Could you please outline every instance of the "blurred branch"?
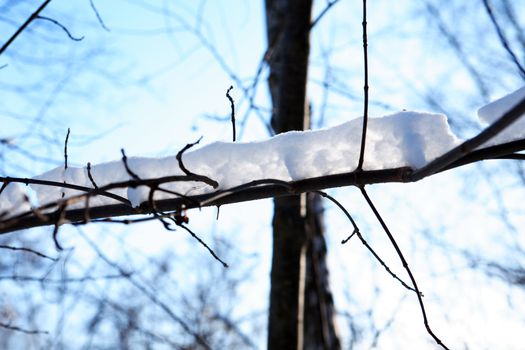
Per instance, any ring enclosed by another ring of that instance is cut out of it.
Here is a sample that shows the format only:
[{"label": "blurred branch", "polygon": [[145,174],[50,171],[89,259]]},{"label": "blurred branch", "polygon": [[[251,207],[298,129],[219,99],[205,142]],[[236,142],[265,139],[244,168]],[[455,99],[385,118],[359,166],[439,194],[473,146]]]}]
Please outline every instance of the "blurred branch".
[{"label": "blurred branch", "polygon": [[99,23],[103,29],[109,32],[110,30],[106,25],[103,20],[98,10],[95,5],[93,0],[90,0],[90,5],[93,11],[94,12]]},{"label": "blurred branch", "polygon": [[495,29],[499,39],[506,52],[507,52],[511,59],[518,69],[522,78],[525,78],[525,69],[518,59],[516,55],[512,50],[508,41],[504,33],[495,16],[491,5],[488,0],[482,0],[484,8],[488,15]]},{"label": "blurred branch", "polygon": [[10,246],[6,245],[0,245],[0,249],[4,249],[16,251],[21,251],[31,253],[40,257],[48,259],[56,262],[58,260],[57,258],[53,258],[44,254],[29,248],[17,247]]},{"label": "blurred branch", "polygon": [[326,6],[324,8],[319,14],[312,22],[310,26],[310,30],[315,27],[318,23],[328,12],[331,8],[333,6],[340,1],[338,0],[327,0]]},{"label": "blurred branch", "polygon": [[13,326],[9,324],[0,323],[0,328],[9,329],[7,330],[15,331],[31,335],[40,334],[49,334],[49,332],[47,331],[33,330],[29,330],[25,329],[15,326]]},{"label": "blurred branch", "polygon": [[435,21],[439,31],[444,37],[457,57],[460,63],[464,66],[468,73],[472,76],[476,83],[476,87],[479,89],[480,93],[485,100],[488,100],[490,96],[489,90],[480,73],[472,62],[469,54],[465,50],[460,41],[453,32],[449,29],[444,21],[438,8],[432,4],[429,0],[425,0],[427,11],[433,20]]},{"label": "blurred branch", "polygon": [[95,276],[73,277],[69,277],[57,279],[51,279],[46,276],[41,277],[18,275],[12,275],[0,276],[0,281],[3,280],[22,281],[27,282],[50,283],[54,284],[73,283],[81,283],[89,281],[97,281],[119,279],[126,278],[133,273],[128,273],[126,274]]},{"label": "blurred branch", "polygon": [[132,276],[119,265],[115,262],[110,260],[90,238],[81,231],[79,231],[83,239],[90,245],[93,250],[104,262],[123,276],[125,276],[127,281],[136,288],[153,303],[159,307],[172,319],[182,327],[188,334],[192,335],[197,343],[204,349],[211,349],[204,339],[197,333],[191,329],[191,328],[183,319],[176,315],[173,311],[167,304],[160,300],[154,290],[151,290]]}]

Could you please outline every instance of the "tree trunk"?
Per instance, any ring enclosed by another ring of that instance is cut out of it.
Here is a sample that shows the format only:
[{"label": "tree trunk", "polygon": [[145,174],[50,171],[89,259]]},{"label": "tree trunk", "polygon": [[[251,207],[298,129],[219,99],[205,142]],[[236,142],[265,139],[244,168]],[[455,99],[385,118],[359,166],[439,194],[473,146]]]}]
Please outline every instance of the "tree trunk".
[{"label": "tree trunk", "polygon": [[[303,195],[274,198],[273,236],[273,249],[268,336],[268,349],[340,349],[333,320],[333,302],[328,286],[328,271],[326,267],[326,246],[323,238],[321,217],[322,211],[318,197]],[[266,0],[266,16],[269,51],[267,57],[270,68],[269,85],[273,105],[271,125],[276,133],[294,130],[303,130],[309,127],[309,118],[306,96],[307,74],[309,50],[309,36],[312,0]]]}]

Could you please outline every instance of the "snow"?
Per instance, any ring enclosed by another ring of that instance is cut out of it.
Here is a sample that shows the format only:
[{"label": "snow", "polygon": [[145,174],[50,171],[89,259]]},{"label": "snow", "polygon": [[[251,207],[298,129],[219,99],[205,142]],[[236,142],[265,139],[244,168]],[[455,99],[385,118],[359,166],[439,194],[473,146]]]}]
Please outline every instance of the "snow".
[{"label": "snow", "polygon": [[[478,111],[478,117],[483,123],[490,124],[494,122],[510,110],[518,103],[525,98],[525,86],[482,107]],[[525,138],[525,118],[521,117],[510,126],[488,142],[483,145],[485,146],[489,146],[511,141]]]},{"label": "snow", "polygon": [[16,215],[30,210],[30,205],[29,201],[26,196],[24,188],[21,184],[15,183],[9,183],[5,188],[0,196],[0,219],[10,216]]},{"label": "snow", "polygon": [[[292,181],[313,177],[349,172],[356,168],[359,156],[362,124],[362,118],[358,118],[337,126],[310,131],[284,133],[266,140],[251,142],[215,142],[183,154],[183,164],[193,173],[210,177],[219,183],[219,189],[226,189],[258,179],[273,179]],[[404,111],[379,118],[370,118],[368,123],[364,170],[376,170],[406,166],[416,169],[423,166],[462,142],[451,132],[445,115],[419,112]],[[162,158],[128,157],[129,168],[142,179],[148,179],[174,175],[183,175],[175,155]],[[99,188],[110,183],[131,180],[121,159],[111,162],[92,166],[91,174]],[[34,178],[80,185],[91,188],[93,187],[86,168],[58,167]],[[497,119],[525,96],[525,87],[480,109],[478,113],[481,120],[490,123]],[[24,197],[24,187],[11,183],[0,196],[0,212],[15,209],[17,213],[29,209]],[[39,185],[30,185],[41,205],[63,198],[82,193],[75,190]],[[211,186],[201,182],[173,182],[160,187],[186,195],[195,195],[215,191]],[[143,186],[136,188],[121,188],[110,191],[127,199],[135,206],[148,199],[150,189]],[[525,121],[517,121],[499,142],[524,137]],[[114,199],[98,196],[90,199],[89,206],[119,203]],[[156,191],[154,199],[169,198],[172,194]],[[85,202],[78,202],[71,207],[83,207]]]}]

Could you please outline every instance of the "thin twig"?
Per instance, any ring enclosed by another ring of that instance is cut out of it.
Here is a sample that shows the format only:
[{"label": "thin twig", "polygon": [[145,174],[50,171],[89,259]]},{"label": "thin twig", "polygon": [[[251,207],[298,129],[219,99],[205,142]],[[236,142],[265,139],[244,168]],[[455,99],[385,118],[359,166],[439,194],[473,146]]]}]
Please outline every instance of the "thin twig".
[{"label": "thin twig", "polygon": [[91,170],[91,164],[89,161],[87,164],[87,171],[88,177],[90,181],[95,189],[98,189],[98,187],[92,175]]},{"label": "thin twig", "polygon": [[65,205],[63,205],[58,208],[57,213],[57,218],[54,224],[54,227],[52,235],[53,240],[57,251],[61,251],[64,249],[61,245],[58,240],[58,236],[59,228],[61,225],[64,219],[65,213]]},{"label": "thin twig", "polygon": [[[107,186],[102,187],[104,188],[95,189],[83,186],[61,182],[55,181],[26,178],[6,177],[0,177],[0,181],[2,181],[5,183],[22,183],[26,185],[32,184],[39,185],[56,187],[73,189],[84,192],[86,193],[76,197],[87,195],[98,195],[107,197],[118,201],[124,203],[122,204],[130,205],[130,201],[122,197],[106,191],[108,189],[118,188],[120,186],[113,187],[114,184]],[[135,184],[132,181],[129,185]],[[76,198],[74,196],[69,199]],[[127,186],[121,185],[124,187],[129,187]]]},{"label": "thin twig", "polygon": [[180,169],[187,175],[193,174],[186,168],[182,160],[182,156],[186,150],[187,150],[198,144],[202,139],[202,135],[196,142],[190,143],[185,146],[177,153],[176,158],[178,162]]},{"label": "thin twig", "polygon": [[199,177],[201,181],[213,187],[213,188],[217,188],[219,186],[218,182],[206,176],[202,175],[198,175],[193,173],[187,169],[184,165],[182,159],[182,157],[183,153],[197,144],[201,141],[202,137],[200,137],[196,142],[188,144],[179,151],[176,156],[180,169],[188,176],[194,176]]},{"label": "thin twig", "polygon": [[[65,172],[67,170],[68,166],[68,160],[67,147],[70,134],[70,128],[68,128],[64,144],[64,178],[63,182],[66,183],[65,176],[66,175]],[[65,191],[62,191],[62,198],[66,197],[65,196]]]},{"label": "thin twig", "polygon": [[20,247],[16,247],[5,245],[0,245],[0,249],[4,249],[16,251],[22,251],[31,253],[43,258],[45,258],[54,261],[58,261],[58,259],[57,258],[53,258],[44,254],[29,248]]},{"label": "thin twig", "polygon": [[6,329],[23,333],[32,335],[39,334],[49,334],[49,332],[48,331],[32,330],[25,329],[15,326],[9,325],[11,324],[0,323],[0,327]]},{"label": "thin twig", "polygon": [[520,63],[518,58],[511,48],[509,43],[501,27],[497,21],[493,12],[492,7],[488,0],[482,0],[485,9],[495,29],[499,39],[505,50],[507,52],[511,59],[518,69],[522,77],[525,78],[525,69],[521,63]]},{"label": "thin twig", "polygon": [[48,17],[38,15],[34,18],[48,21],[56,25],[62,29],[67,35],[71,40],[76,41],[82,41],[84,38],[84,36],[78,37],[78,38],[73,36],[66,27],[56,20],[53,19]]},{"label": "thin twig", "polygon": [[231,107],[231,119],[233,134],[233,142],[237,141],[236,140],[236,131],[235,112],[235,107],[233,98],[232,98],[229,93],[233,88],[233,86],[230,86],[226,93],[226,97],[229,99]]},{"label": "thin twig", "polygon": [[99,23],[103,29],[109,32],[110,30],[105,24],[96,7],[93,0],[90,0],[90,5],[95,14],[97,19]]},{"label": "thin twig", "polygon": [[126,278],[132,275],[132,273],[128,272],[127,275],[118,274],[118,275],[89,276],[79,277],[72,277],[55,279],[51,279],[46,276],[41,277],[18,275],[0,275],[0,280],[7,280],[29,282],[38,282],[44,284],[51,284],[76,283],[80,283],[89,281],[93,281],[108,280]]},{"label": "thin twig", "polygon": [[131,170],[128,163],[128,159],[125,153],[124,149],[121,149],[122,159],[125,169],[130,176],[134,179],[138,181],[142,180],[141,179],[138,175]]},{"label": "thin twig", "polygon": [[344,244],[352,238],[352,236],[357,235],[360,240],[365,247],[370,251],[375,258],[385,269],[391,276],[402,284],[407,289],[412,291],[417,292],[414,288],[411,287],[393,272],[391,270],[388,266],[379,256],[368,243],[361,234],[359,229],[357,225],[350,214],[342,204],[333,197],[322,191],[315,191],[315,192],[331,201],[339,207],[350,221],[353,227],[353,231],[351,235],[346,239],[342,240],[341,244]]},{"label": "thin twig", "polygon": [[[189,220],[182,218],[182,215],[173,216],[173,214],[169,215],[157,210],[154,199],[153,199],[156,188],[152,186],[149,193],[149,202],[153,210],[153,216],[163,224],[164,228],[170,231],[175,231],[165,219],[169,219],[173,221],[177,226],[181,227],[187,231],[195,239],[210,252],[210,254],[226,268],[229,266],[221,259],[218,256],[207,244],[190,229],[183,224]],[[180,214],[183,210],[179,210],[178,213]]]},{"label": "thin twig", "polygon": [[48,5],[51,0],[45,0],[40,6],[18,29],[5,43],[0,49],[0,55],[5,51],[18,36],[34,19],[38,17],[39,13]]},{"label": "thin twig", "polygon": [[326,6],[312,22],[310,25],[310,30],[315,27],[318,23],[326,14],[330,9],[330,8],[336,4],[339,0],[328,0]]},{"label": "thin twig", "polygon": [[435,340],[438,345],[445,349],[449,349],[434,333],[430,327],[426,313],[425,307],[422,298],[422,294],[419,289],[415,278],[401,250],[386,224],[373,203],[364,188],[364,186],[361,186],[360,189],[363,196],[387,235],[397,254],[401,261],[404,268],[409,276],[417,296],[420,307],[422,314],[425,327],[430,336]]},{"label": "thin twig", "polygon": [[341,241],[341,244],[346,244],[356,233],[356,231],[353,231],[349,236]]},{"label": "thin twig", "polygon": [[359,158],[358,164],[356,169],[357,171],[362,170],[364,159],[366,141],[366,137],[368,118],[368,92],[369,88],[368,83],[368,54],[367,31],[367,9],[366,0],[363,0],[363,22],[362,20],[363,34],[362,38],[363,44],[364,66],[364,102],[363,125],[361,139],[360,153]]},{"label": "thin twig", "polygon": [[183,228],[184,229],[195,239],[203,246],[207,249],[212,256],[223,265],[223,267],[227,268],[229,267],[227,263],[220,259],[216,253],[203,241],[191,230],[185,225],[179,222],[178,226]]},{"label": "thin twig", "polygon": [[3,180],[3,183],[1,187],[0,188],[0,194],[2,193],[9,183],[9,181],[5,180]]},{"label": "thin twig", "polygon": [[70,134],[70,128],[68,128],[64,144],[64,169],[66,170],[68,167],[68,155],[67,150],[68,142]]}]

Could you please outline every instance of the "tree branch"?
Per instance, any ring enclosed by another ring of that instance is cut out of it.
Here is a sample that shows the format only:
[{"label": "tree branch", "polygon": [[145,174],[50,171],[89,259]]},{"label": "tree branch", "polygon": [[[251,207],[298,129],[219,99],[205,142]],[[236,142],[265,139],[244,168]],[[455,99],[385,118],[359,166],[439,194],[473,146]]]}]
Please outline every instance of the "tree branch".
[{"label": "tree branch", "polygon": [[48,5],[51,0],[45,0],[41,5],[18,29],[7,41],[0,49],[0,55],[5,51],[18,36],[32,21],[38,17],[40,12]]},{"label": "tree branch", "polygon": [[455,162],[466,156],[484,143],[492,139],[498,134],[513,123],[525,113],[525,99],[523,99],[491,125],[477,135],[459,145],[443,155],[437,158],[423,167],[413,172],[409,177],[409,181],[417,181],[423,178],[441,171]]},{"label": "tree branch", "polygon": [[[426,166],[417,170],[406,167],[378,170],[364,170],[318,177],[289,182],[273,179],[261,179],[226,190],[215,191],[207,194],[188,196],[183,196],[155,201],[156,209],[165,212],[209,206],[213,206],[311,192],[331,188],[350,186],[359,186],[378,183],[400,183],[413,182],[434,174],[483,160],[505,158],[523,158],[515,152],[525,151],[525,139],[510,142],[494,146],[473,150],[478,144],[495,135],[504,128],[511,118],[515,121],[517,112],[525,109],[525,101],[522,101],[493,125],[478,135],[433,161]],[[81,200],[87,196],[102,195],[121,201],[125,204],[113,204],[80,209],[68,209],[63,212],[63,223],[84,223],[87,211],[91,220],[121,216],[153,213],[153,207],[147,200],[137,208],[132,208],[127,199],[114,195],[107,191],[118,188],[145,186],[158,186],[164,183],[183,181],[208,181],[212,179],[189,173],[192,175],[176,175],[150,179],[130,180],[106,185],[97,189],[51,181],[21,178],[0,177],[0,181],[7,183],[13,182],[46,185],[76,189],[85,193],[49,204],[28,212],[0,221],[0,234],[36,227],[54,224],[58,217],[56,212],[44,212],[52,208],[56,208],[66,201],[70,203]]]}]

